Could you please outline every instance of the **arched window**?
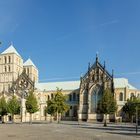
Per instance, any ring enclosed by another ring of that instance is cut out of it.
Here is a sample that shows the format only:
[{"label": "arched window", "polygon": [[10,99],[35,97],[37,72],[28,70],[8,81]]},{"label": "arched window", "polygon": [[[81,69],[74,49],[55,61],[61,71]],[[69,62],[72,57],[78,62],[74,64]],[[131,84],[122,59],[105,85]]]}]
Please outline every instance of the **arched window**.
[{"label": "arched window", "polygon": [[134,93],[131,93],[130,96],[130,98],[134,97]]},{"label": "arched window", "polygon": [[29,75],[29,68],[27,68],[27,75]]},{"label": "arched window", "polygon": [[48,100],[50,100],[50,96],[48,94]]},{"label": "arched window", "polygon": [[5,65],[5,72],[7,72],[7,67]]},{"label": "arched window", "polygon": [[69,95],[69,101],[73,100],[72,99],[72,95],[70,93]]},{"label": "arched window", "polygon": [[9,67],[8,65],[9,71],[10,73],[11,70],[10,65]]},{"label": "arched window", "polygon": [[11,57],[9,55],[8,60],[9,58],[9,63],[11,63]]},{"label": "arched window", "polygon": [[7,59],[6,56],[4,57],[5,63],[7,63]]},{"label": "arched window", "polygon": [[119,101],[123,101],[123,94],[122,91],[119,95]]},{"label": "arched window", "polygon": [[79,94],[77,94],[77,101],[79,101]]},{"label": "arched window", "polygon": [[53,99],[54,95],[53,97],[53,92],[51,95],[51,99]]},{"label": "arched window", "polygon": [[76,101],[76,93],[73,93],[73,101]]}]

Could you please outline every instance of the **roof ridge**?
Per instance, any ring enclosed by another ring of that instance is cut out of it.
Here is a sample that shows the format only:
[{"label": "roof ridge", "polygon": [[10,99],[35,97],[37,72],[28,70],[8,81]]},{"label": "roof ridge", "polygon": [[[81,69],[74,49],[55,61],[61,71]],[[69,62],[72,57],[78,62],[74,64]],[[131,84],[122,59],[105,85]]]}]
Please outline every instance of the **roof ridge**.
[{"label": "roof ridge", "polygon": [[36,66],[30,58],[29,58],[24,62],[23,66],[35,66],[33,67],[38,68]]},{"label": "roof ridge", "polygon": [[8,48],[1,53],[2,54],[14,53],[21,57],[20,55],[12,44],[8,47]]}]

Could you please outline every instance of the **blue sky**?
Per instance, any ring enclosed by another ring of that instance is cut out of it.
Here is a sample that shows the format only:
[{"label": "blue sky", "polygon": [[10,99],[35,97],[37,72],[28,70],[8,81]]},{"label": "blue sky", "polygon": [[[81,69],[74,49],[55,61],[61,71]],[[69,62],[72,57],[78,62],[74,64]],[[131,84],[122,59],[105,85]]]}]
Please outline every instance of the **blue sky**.
[{"label": "blue sky", "polygon": [[78,80],[81,74],[86,73],[88,62],[94,63],[96,52],[99,52],[100,62],[106,61],[107,68],[110,72],[113,68],[115,72],[115,77],[125,77],[129,79],[130,83],[139,88],[140,88],[140,0],[0,0],[0,39],[2,42],[0,49],[1,52],[8,47],[11,41],[12,41],[17,50],[25,60],[30,57],[39,69],[40,81],[76,80]]}]

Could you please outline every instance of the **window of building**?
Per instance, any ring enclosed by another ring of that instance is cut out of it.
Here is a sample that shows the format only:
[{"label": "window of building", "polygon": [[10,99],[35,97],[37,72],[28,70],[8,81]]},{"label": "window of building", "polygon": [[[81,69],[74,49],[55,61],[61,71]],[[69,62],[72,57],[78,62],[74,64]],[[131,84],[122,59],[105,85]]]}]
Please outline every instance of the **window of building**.
[{"label": "window of building", "polygon": [[7,72],[7,67],[5,65],[5,72]]},{"label": "window of building", "polygon": [[73,101],[76,101],[76,93],[73,93]]},{"label": "window of building", "polygon": [[51,95],[51,99],[53,99],[53,92]]},{"label": "window of building", "polygon": [[9,55],[8,60],[9,58],[9,63],[11,63],[11,57]]},{"label": "window of building", "polygon": [[48,94],[48,100],[50,100],[50,96]]},{"label": "window of building", "polygon": [[133,98],[134,97],[134,93],[131,93],[130,96],[130,98]]},{"label": "window of building", "polygon": [[69,94],[69,101],[72,101],[72,96],[73,95]]},{"label": "window of building", "polygon": [[6,56],[4,57],[5,63],[7,63],[7,59]]},{"label": "window of building", "polygon": [[83,94],[83,103],[85,106],[88,102],[88,95],[86,90]]},{"label": "window of building", "polygon": [[79,101],[79,94],[77,94],[77,101]]},{"label": "window of building", "polygon": [[11,67],[9,66],[8,65],[9,73],[11,71]]},{"label": "window of building", "polygon": [[119,101],[123,101],[123,94],[122,91],[119,95]]},{"label": "window of building", "polygon": [[29,76],[29,68],[27,68],[27,73]]}]

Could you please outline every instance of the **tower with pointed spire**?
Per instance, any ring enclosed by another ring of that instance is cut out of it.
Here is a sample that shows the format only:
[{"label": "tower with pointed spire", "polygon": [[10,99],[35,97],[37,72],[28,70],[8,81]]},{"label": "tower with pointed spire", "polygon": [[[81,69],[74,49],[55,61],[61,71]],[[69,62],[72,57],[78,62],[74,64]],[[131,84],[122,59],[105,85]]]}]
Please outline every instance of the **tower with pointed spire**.
[{"label": "tower with pointed spire", "polygon": [[37,82],[38,82],[38,69],[37,68],[30,58],[28,60],[27,59],[23,65],[24,70],[27,75],[29,76],[32,81]]},{"label": "tower with pointed spire", "polygon": [[18,74],[21,74],[23,70],[23,60],[19,53],[16,50],[13,45],[14,44],[10,44],[10,46],[4,51],[0,54],[0,92],[2,92],[4,88],[7,93],[9,88],[12,84],[13,80],[16,80],[18,76]]}]

